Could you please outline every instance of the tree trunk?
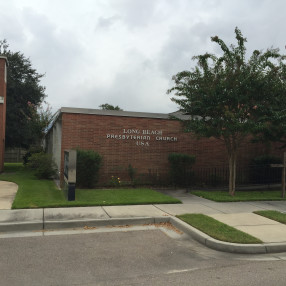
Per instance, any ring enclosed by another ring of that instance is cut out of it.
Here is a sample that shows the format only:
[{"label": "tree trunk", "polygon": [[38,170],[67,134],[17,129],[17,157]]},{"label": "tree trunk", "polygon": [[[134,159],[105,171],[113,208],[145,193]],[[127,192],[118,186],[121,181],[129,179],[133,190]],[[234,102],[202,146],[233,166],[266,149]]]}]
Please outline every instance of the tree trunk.
[{"label": "tree trunk", "polygon": [[236,152],[237,151],[233,150],[232,151],[229,155],[229,193],[232,197],[233,196],[235,195],[235,191],[236,175]]}]

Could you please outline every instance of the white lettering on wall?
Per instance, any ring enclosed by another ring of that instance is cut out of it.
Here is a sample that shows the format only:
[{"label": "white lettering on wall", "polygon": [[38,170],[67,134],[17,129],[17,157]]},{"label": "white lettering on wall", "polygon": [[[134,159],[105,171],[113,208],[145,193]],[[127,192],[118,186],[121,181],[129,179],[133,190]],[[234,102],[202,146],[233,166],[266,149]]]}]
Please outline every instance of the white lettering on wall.
[{"label": "white lettering on wall", "polygon": [[135,129],[131,128],[133,129],[124,129],[122,130],[122,134],[114,134],[110,133],[106,134],[106,139],[125,140],[134,140],[136,145],[139,146],[145,146],[149,147],[150,145],[151,138],[154,138],[155,141],[160,141],[177,142],[178,138],[177,137],[169,136],[163,136],[163,131],[161,130],[145,130]]},{"label": "white lettering on wall", "polygon": [[178,141],[177,137],[167,137],[157,136],[156,139],[158,141],[170,141],[174,142]]},{"label": "white lettering on wall", "polygon": [[123,129],[123,134],[140,134],[140,130],[136,129]]},{"label": "white lettering on wall", "polygon": [[132,135],[130,135],[114,134],[106,134],[106,138],[109,139],[126,140],[151,140],[151,137],[149,136]]}]

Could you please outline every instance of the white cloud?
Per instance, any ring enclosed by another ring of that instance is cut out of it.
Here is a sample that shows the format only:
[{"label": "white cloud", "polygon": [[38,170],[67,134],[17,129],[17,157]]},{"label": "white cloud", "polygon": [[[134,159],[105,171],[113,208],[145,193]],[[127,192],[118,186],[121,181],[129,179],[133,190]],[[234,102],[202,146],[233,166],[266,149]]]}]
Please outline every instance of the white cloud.
[{"label": "white cloud", "polygon": [[103,29],[105,30],[111,27],[117,23],[118,21],[119,19],[120,21],[120,16],[116,15],[115,15],[111,17],[99,17],[98,22],[96,27],[96,31],[98,31],[98,29]]},{"label": "white cloud", "polygon": [[120,106],[126,110],[161,112],[170,112],[176,109],[166,92],[172,85],[171,77],[178,72],[189,68],[194,64],[191,59],[195,55],[209,52],[218,53],[219,49],[216,44],[211,42],[210,36],[219,35],[228,44],[235,43],[234,29],[237,25],[248,39],[247,48],[251,51],[255,49],[265,49],[272,46],[285,50],[284,13],[286,9],[286,1],[255,0],[251,1],[243,0],[176,0],[84,0],[80,2],[73,0],[12,0],[10,1],[0,1],[0,39],[6,38],[12,50],[22,52],[31,59],[33,66],[41,73],[46,73],[43,83],[47,88],[48,100],[54,109],[64,106],[96,107],[106,102]]}]

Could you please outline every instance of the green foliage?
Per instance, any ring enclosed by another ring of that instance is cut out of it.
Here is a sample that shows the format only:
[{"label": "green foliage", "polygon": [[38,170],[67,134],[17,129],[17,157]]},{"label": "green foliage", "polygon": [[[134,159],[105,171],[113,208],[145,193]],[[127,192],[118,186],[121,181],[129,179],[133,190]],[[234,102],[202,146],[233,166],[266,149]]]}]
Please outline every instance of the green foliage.
[{"label": "green foliage", "polygon": [[57,170],[56,165],[53,160],[51,155],[43,152],[39,153],[36,153],[32,154],[28,161],[27,167],[35,171],[35,176],[40,179],[49,179],[54,176],[56,175]]},{"label": "green foliage", "polygon": [[99,154],[92,150],[85,150],[77,149],[77,162],[76,179],[76,183],[77,187],[88,188],[94,188],[98,180],[98,176],[99,170],[101,166],[102,160],[102,156],[99,155]]},{"label": "green foliage", "polygon": [[279,158],[272,155],[271,155],[265,154],[267,155],[262,155],[255,158],[252,161],[251,175],[252,183],[256,183],[261,184],[263,183],[268,184],[273,183],[277,183],[281,182],[282,168],[274,168],[269,165],[272,164],[281,164],[282,160]]},{"label": "green foliage", "polygon": [[45,108],[42,104],[37,106],[33,104],[30,102],[28,102],[29,110],[31,115],[30,124],[30,128],[32,131],[34,135],[34,139],[33,143],[36,144],[41,144],[44,137],[49,126],[54,119],[57,114],[57,113],[54,114],[52,113],[50,105],[45,102],[46,106]]},{"label": "green foliage", "polygon": [[23,157],[23,164],[26,165],[27,165],[27,162],[28,164],[30,158],[33,154],[40,153],[44,152],[43,148],[41,146],[35,145],[37,146],[31,146],[24,156]]},{"label": "green foliage", "polygon": [[196,157],[193,155],[184,154],[180,153],[170,153],[168,156],[168,160],[171,166],[171,175],[173,183],[173,184],[178,185],[189,185],[192,178],[191,166],[195,163]]},{"label": "green foliage", "polygon": [[193,155],[184,154],[180,153],[171,153],[168,155],[168,159],[171,164],[177,166],[189,166],[195,163],[195,156]]},{"label": "green foliage", "polygon": [[246,56],[246,49],[245,44],[247,40],[243,36],[240,30],[236,27],[235,31],[237,46],[233,45],[228,46],[217,36],[210,39],[219,45],[222,52],[221,57],[208,53],[193,57],[197,61],[197,65],[193,70],[180,72],[173,77],[175,84],[167,93],[175,92],[172,100],[179,105],[181,111],[189,116],[189,120],[185,121],[186,131],[193,132],[199,136],[214,137],[224,140],[230,161],[230,193],[235,194],[235,170],[237,151],[240,145],[247,135],[251,133],[257,136],[272,138],[276,140],[285,135],[286,117],[286,66],[285,62],[286,56],[280,54],[278,49],[269,49],[265,52],[255,50],[247,61]]},{"label": "green foliage", "polygon": [[136,172],[136,171],[135,167],[134,169],[130,163],[128,166],[128,174],[132,182],[134,180]]},{"label": "green foliage", "polygon": [[121,183],[120,178],[116,176],[112,176],[110,181],[110,185],[113,187],[116,187],[114,188],[120,187]]},{"label": "green foliage", "polygon": [[7,71],[7,103],[6,126],[6,147],[20,147],[27,148],[31,145],[39,142],[42,137],[42,132],[43,128],[38,129],[39,120],[38,109],[46,96],[45,93],[45,89],[40,83],[40,81],[44,75],[37,72],[32,66],[30,59],[25,57],[21,52],[13,52],[8,49],[9,46],[5,40],[0,41],[0,54],[7,57],[9,64]]},{"label": "green foliage", "polygon": [[101,104],[99,107],[103,110],[119,110],[117,111],[123,110],[118,106],[114,106],[110,104],[106,103],[105,104]]},{"label": "green foliage", "polygon": [[175,92],[175,96],[171,99],[178,104],[183,112],[190,115],[190,119],[186,124],[187,129],[201,136],[209,136],[228,138],[235,135],[239,138],[243,135],[263,131],[269,121],[272,122],[276,117],[285,122],[286,115],[281,113],[285,109],[286,105],[285,93],[286,91],[286,67],[284,62],[285,56],[279,54],[278,49],[268,49],[265,53],[255,50],[248,61],[246,59],[246,51],[245,44],[246,40],[242,35],[240,30],[236,27],[235,32],[238,46],[231,45],[230,48],[218,37],[211,37],[212,41],[217,43],[222,50],[223,55],[219,57],[208,53],[193,57],[197,62],[196,68],[191,71],[183,71],[174,76],[175,86],[167,92]]},{"label": "green foliage", "polygon": [[129,164],[127,169],[129,177],[131,181],[131,183],[133,186],[134,188],[135,186],[135,184],[136,180],[135,182],[136,169],[130,164]]},{"label": "green foliage", "polygon": [[267,154],[263,155],[261,155],[253,159],[253,164],[258,165],[262,165],[277,164],[281,164],[282,162],[283,161],[279,158],[275,156]]}]

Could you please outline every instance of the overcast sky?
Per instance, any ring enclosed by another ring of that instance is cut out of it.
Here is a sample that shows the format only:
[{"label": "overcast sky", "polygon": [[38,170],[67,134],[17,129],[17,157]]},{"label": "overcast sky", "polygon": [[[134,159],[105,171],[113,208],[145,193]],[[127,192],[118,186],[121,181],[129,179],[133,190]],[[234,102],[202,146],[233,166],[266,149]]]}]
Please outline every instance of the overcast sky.
[{"label": "overcast sky", "polygon": [[172,76],[178,72],[191,68],[194,64],[191,57],[207,52],[218,53],[217,44],[211,42],[210,37],[218,35],[228,44],[235,43],[234,29],[237,26],[248,40],[247,48],[250,53],[255,49],[264,50],[271,47],[279,48],[285,54],[286,36],[285,23],[286,0],[280,0],[80,0],[0,0],[0,39],[7,39],[12,51],[20,51],[31,60],[33,66],[40,73],[46,73],[42,83],[46,88],[47,100],[54,110],[64,107],[98,108],[99,104],[107,103],[118,105],[125,110],[165,113],[175,111],[177,108],[165,91],[173,85]]}]

